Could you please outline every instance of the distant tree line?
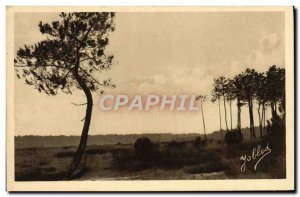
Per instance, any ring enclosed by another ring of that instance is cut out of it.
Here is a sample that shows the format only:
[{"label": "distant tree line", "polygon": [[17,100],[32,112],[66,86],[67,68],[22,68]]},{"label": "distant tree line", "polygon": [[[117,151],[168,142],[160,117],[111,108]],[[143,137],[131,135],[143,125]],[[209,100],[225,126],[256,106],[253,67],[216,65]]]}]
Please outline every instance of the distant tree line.
[{"label": "distant tree line", "polygon": [[[254,125],[254,103],[256,102],[258,107],[257,110],[259,121],[260,137],[266,134],[266,111],[269,107],[272,115],[272,119],[276,119],[279,115],[278,111],[281,113],[283,120],[285,117],[285,69],[273,65],[265,72],[260,73],[253,69],[248,68],[243,72],[231,78],[227,78],[223,76],[214,79],[214,82],[212,94],[212,102],[218,102],[219,108],[220,130],[222,136],[221,106],[220,108],[222,102],[224,106],[225,121],[226,131],[233,131],[233,127],[232,122],[233,118],[232,111],[232,102],[236,99],[237,115],[237,120],[236,131],[241,132],[241,115],[243,106],[247,106],[249,115],[250,133],[251,139],[256,137]],[[227,103],[229,103],[230,121],[230,130],[229,128],[227,116]]]}]

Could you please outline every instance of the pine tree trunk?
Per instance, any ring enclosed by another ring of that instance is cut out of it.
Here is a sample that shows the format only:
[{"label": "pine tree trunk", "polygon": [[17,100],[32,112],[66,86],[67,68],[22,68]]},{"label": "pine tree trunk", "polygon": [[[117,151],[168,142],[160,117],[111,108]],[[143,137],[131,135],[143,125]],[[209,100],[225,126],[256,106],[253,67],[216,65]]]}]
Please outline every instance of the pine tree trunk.
[{"label": "pine tree trunk", "polygon": [[219,118],[220,122],[220,128],[221,138],[223,138],[222,127],[221,114],[220,104],[220,100],[218,100],[219,110],[219,116],[220,120]]},{"label": "pine tree trunk", "polygon": [[231,132],[232,130],[232,101],[230,100],[229,104],[230,102],[230,113],[231,127]]},{"label": "pine tree trunk", "polygon": [[250,99],[250,126],[252,133],[252,137],[255,138],[256,136],[254,126],[253,110],[253,106],[252,99]]},{"label": "pine tree trunk", "polygon": [[239,97],[237,100],[237,129],[240,133],[241,131],[241,105]]},{"label": "pine tree trunk", "polygon": [[250,98],[248,101],[249,114],[250,124],[250,137],[253,138],[255,137],[255,134],[253,126],[253,111],[252,102]]},{"label": "pine tree trunk", "polygon": [[91,120],[92,113],[93,101],[92,95],[89,89],[82,79],[81,78],[78,73],[79,65],[79,61],[78,59],[77,65],[74,69],[73,75],[84,92],[86,97],[87,101],[86,115],[84,121],[84,125],[83,127],[79,145],[77,150],[70,167],[66,179],[70,179],[74,178],[75,175],[79,165],[84,153],[86,147],[88,136],[89,128]]},{"label": "pine tree trunk", "polygon": [[262,125],[263,117],[263,110],[262,113],[260,112],[262,104],[260,102],[258,105],[258,115],[259,121],[260,135],[261,139],[263,135],[263,129]]},{"label": "pine tree trunk", "polygon": [[224,106],[225,115],[225,119],[226,129],[228,133],[228,129],[227,118],[227,114],[226,105],[225,96],[223,96]]},{"label": "pine tree trunk", "polygon": [[263,104],[263,127],[264,135],[266,135],[266,129],[265,122],[266,124],[265,113],[265,104]]},{"label": "pine tree trunk", "polygon": [[205,141],[207,141],[206,129],[205,128],[205,123],[203,109],[203,104],[201,100],[201,106],[202,118],[204,131]]},{"label": "pine tree trunk", "polygon": [[271,108],[271,112],[273,115],[274,111],[274,104],[271,100],[270,104]]},{"label": "pine tree trunk", "polygon": [[275,102],[272,101],[271,104],[271,108],[272,116],[273,120],[277,114],[276,110],[276,106]]}]

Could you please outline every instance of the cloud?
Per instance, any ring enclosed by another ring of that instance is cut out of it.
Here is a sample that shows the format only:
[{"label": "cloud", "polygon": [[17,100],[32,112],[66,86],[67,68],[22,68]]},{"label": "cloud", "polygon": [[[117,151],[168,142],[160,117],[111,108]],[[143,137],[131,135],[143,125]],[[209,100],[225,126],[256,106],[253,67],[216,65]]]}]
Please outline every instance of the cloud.
[{"label": "cloud", "polygon": [[259,42],[258,48],[257,48],[253,50],[248,54],[244,63],[252,67],[260,72],[265,71],[265,68],[275,64],[276,65],[280,66],[284,66],[285,55],[284,50],[284,40],[278,35],[280,34],[272,33],[262,37]]},{"label": "cloud", "polygon": [[280,45],[281,41],[281,39],[279,35],[275,33],[273,33],[269,35],[261,39],[261,40],[259,44],[260,48],[260,51],[266,54],[269,54]]},{"label": "cloud", "polygon": [[250,53],[246,54],[241,58],[237,58],[237,60],[225,60],[219,61],[206,65],[200,63],[198,64],[194,62],[190,65],[189,64],[182,66],[167,66],[156,70],[155,73],[141,76],[136,76],[131,79],[131,81],[135,88],[134,91],[144,94],[152,93],[167,94],[205,94],[209,95],[212,89],[213,79],[220,76],[233,77],[239,73],[243,72],[247,68],[253,68],[260,72],[265,72],[269,66],[275,64],[279,66],[284,66],[284,44],[282,38],[277,33],[272,33],[257,39],[257,47],[250,50]]},{"label": "cloud", "polygon": [[205,68],[201,67],[183,67],[174,69],[173,67],[166,67],[158,74],[146,76],[138,76],[132,79],[132,83],[137,87],[136,92],[147,94],[155,92],[161,94],[194,94],[203,93],[207,91],[210,92],[209,85],[210,87],[213,77],[209,73],[210,68],[208,67]]}]

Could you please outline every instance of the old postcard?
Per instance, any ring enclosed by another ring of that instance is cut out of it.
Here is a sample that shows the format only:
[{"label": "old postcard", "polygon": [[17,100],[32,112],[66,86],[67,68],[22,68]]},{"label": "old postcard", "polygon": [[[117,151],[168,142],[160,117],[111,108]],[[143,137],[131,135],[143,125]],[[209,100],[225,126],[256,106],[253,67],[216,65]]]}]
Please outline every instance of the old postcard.
[{"label": "old postcard", "polygon": [[7,191],[254,191],[294,191],[294,48],[293,7],[7,7]]}]

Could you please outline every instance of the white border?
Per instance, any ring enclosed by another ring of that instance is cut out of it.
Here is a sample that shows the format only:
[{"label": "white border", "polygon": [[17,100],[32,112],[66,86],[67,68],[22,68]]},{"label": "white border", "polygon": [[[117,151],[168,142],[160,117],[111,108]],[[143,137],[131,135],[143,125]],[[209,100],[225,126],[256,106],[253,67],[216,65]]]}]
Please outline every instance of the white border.
[{"label": "white border", "polygon": [[[7,160],[8,164],[7,169],[7,183],[9,191],[102,191],[237,191],[254,190],[258,191],[267,190],[294,190],[294,129],[293,125],[294,117],[294,70],[293,47],[293,7],[180,7],[110,7],[19,7],[7,7],[7,42],[7,61],[7,79],[9,83],[7,85],[7,105],[9,113],[7,119]],[[147,181],[68,181],[46,182],[14,182],[14,119],[14,91],[9,91],[14,89],[13,78],[14,74],[13,63],[13,14],[18,11],[29,12],[74,11],[101,11],[128,12],[179,12],[190,12],[199,11],[203,12],[222,11],[226,12],[239,11],[285,11],[285,38],[286,64],[285,62],[286,74],[286,95],[287,99],[286,111],[287,109],[286,117],[287,121],[286,140],[287,175],[286,179],[266,179],[244,180],[197,180]]]}]

